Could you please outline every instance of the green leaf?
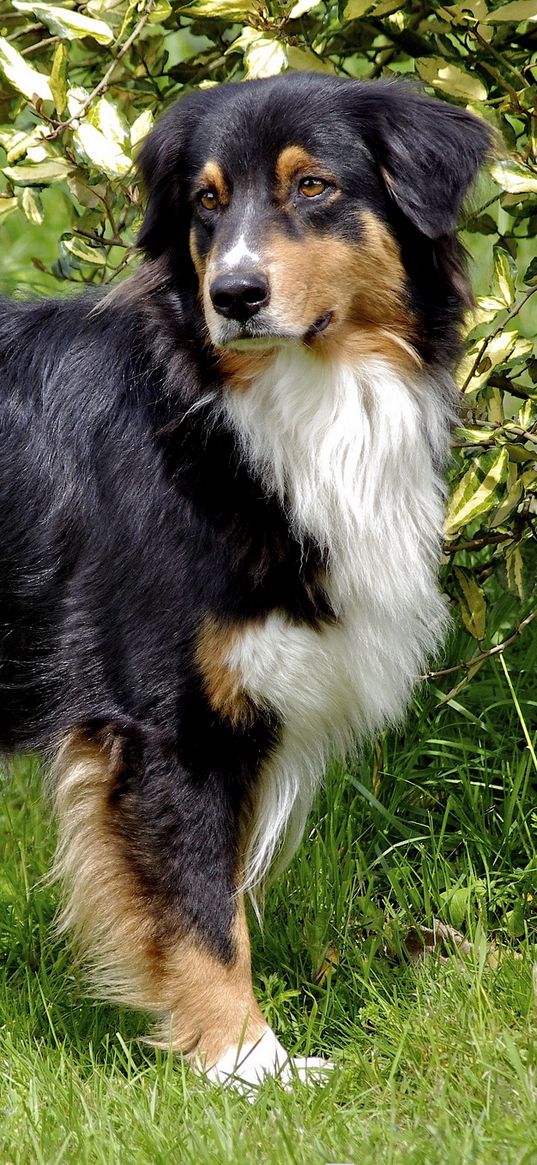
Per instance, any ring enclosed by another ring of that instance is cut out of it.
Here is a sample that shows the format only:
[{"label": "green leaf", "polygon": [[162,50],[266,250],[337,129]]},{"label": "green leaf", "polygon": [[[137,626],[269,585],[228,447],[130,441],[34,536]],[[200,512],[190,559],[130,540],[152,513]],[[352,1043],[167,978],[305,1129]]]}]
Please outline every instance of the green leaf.
[{"label": "green leaf", "polygon": [[450,18],[455,25],[475,22],[483,20],[487,12],[487,8],[485,0],[464,0],[464,3],[459,3],[455,5],[446,6],[445,12],[450,14]]},{"label": "green leaf", "polygon": [[472,101],[484,101],[487,97],[487,89],[481,80],[458,65],[448,63],[441,57],[416,58],[416,68],[419,75],[423,80],[435,88],[452,96]]},{"label": "green leaf", "polygon": [[464,625],[471,635],[477,640],[482,640],[485,634],[486,626],[486,605],[484,592],[470,572],[460,568],[454,568],[454,576],[456,580],[460,613]]},{"label": "green leaf", "polygon": [[508,934],[512,938],[519,938],[524,934],[525,928],[525,912],[523,903],[519,903],[512,909],[506,912],[503,917],[503,924]]},{"label": "green leaf", "polygon": [[505,553],[505,561],[507,585],[509,590],[521,599],[525,597],[524,575],[522,554],[519,546],[510,546]]},{"label": "green leaf", "polygon": [[106,257],[103,249],[97,246],[93,247],[77,236],[62,239],[62,245],[72,256],[79,260],[93,265],[102,266],[106,266]]},{"label": "green leaf", "polygon": [[[512,328],[501,332],[489,341],[478,366],[472,376],[469,386],[469,391],[474,391],[482,386],[489,378],[492,370],[512,356],[519,341],[518,331]],[[462,362],[458,371],[459,382],[462,384],[472,367],[483,345],[483,340],[476,340]],[[522,339],[523,346],[529,343],[531,351],[531,342]]]},{"label": "green leaf", "polygon": [[55,50],[50,78],[50,86],[57,114],[60,118],[67,106],[68,51],[64,44],[60,42]]},{"label": "green leaf", "polygon": [[321,0],[297,0],[288,14],[287,19],[292,20],[299,18],[312,9],[318,6]]},{"label": "green leaf", "polygon": [[510,462],[513,464],[517,464],[531,462],[535,460],[535,452],[518,443],[514,443],[506,442],[505,447],[508,451]]},{"label": "green leaf", "polygon": [[471,901],[471,890],[467,887],[460,887],[454,890],[444,891],[440,896],[444,910],[447,909],[449,920],[452,926],[460,930],[466,921]]},{"label": "green leaf", "polygon": [[509,516],[518,506],[523,496],[523,484],[521,480],[517,479],[506,492],[504,497],[489,523],[490,527],[493,528],[502,525]]},{"label": "green leaf", "polygon": [[65,158],[55,157],[41,161],[13,167],[5,167],[3,172],[12,184],[22,186],[46,186],[65,179],[74,167]]},{"label": "green leaf", "polygon": [[0,36],[0,68],[12,85],[30,101],[37,99],[46,100],[52,100],[52,95],[48,78],[44,74],[29,66],[22,55],[4,38]]},{"label": "green leaf", "polygon": [[330,74],[334,74],[335,70],[334,66],[329,59],[324,59],[312,50],[289,45],[287,51],[288,66],[290,70],[313,70]]},{"label": "green leaf", "polygon": [[18,201],[16,197],[7,197],[0,195],[0,219],[7,216],[18,209]]},{"label": "green leaf", "polygon": [[109,139],[93,125],[84,121],[73,134],[73,141],[82,159],[91,165],[96,167],[109,177],[113,179],[125,175],[131,167],[131,159],[124,153],[119,144]]},{"label": "green leaf", "polygon": [[515,297],[515,287],[516,267],[512,258],[502,247],[498,246],[493,248],[494,263],[492,289],[493,295],[498,297],[502,302],[503,306],[509,307],[513,304]]},{"label": "green leaf", "polygon": [[154,123],[153,113],[149,110],[144,110],[136,119],[130,128],[130,143],[132,148],[138,146],[145,138],[152,128]]},{"label": "green leaf", "polygon": [[516,340],[514,347],[510,355],[511,361],[523,359],[532,353],[534,346],[534,341],[528,338],[519,336]]},{"label": "green leaf", "polygon": [[499,310],[503,310],[505,307],[505,301],[495,296],[478,296],[477,301],[478,307],[488,313],[496,314]]},{"label": "green leaf", "polygon": [[44,210],[42,201],[40,195],[28,185],[22,189],[19,199],[20,206],[28,221],[36,225],[41,225],[44,220]]},{"label": "green leaf", "polygon": [[[44,124],[40,124],[33,127],[30,133],[19,132],[13,135],[10,142],[4,142],[8,165],[15,163],[28,154],[28,152],[37,147],[48,132],[47,128]],[[35,158],[32,160],[43,160]]]},{"label": "green leaf", "polygon": [[344,9],[343,14],[343,21],[349,21],[359,19],[368,11],[373,8],[374,0],[349,0]]},{"label": "green leaf", "polygon": [[525,491],[533,491],[537,485],[537,469],[533,469],[527,470],[522,474],[521,480]]},{"label": "green leaf", "polygon": [[455,487],[449,505],[445,529],[447,537],[451,537],[463,527],[492,508],[496,501],[501,484],[506,480],[510,456],[505,448],[499,448],[479,455]]},{"label": "green leaf", "polygon": [[501,159],[492,163],[489,168],[491,174],[495,181],[505,190],[512,194],[525,193],[537,193],[537,173],[521,163],[511,159]]},{"label": "green leaf", "polygon": [[483,363],[488,364],[488,368],[485,378],[490,370],[506,360],[511,354],[518,340],[518,332],[514,329],[509,330],[505,330],[492,338],[488,344],[485,352]]},{"label": "green leaf", "polygon": [[246,78],[262,78],[279,74],[287,68],[287,54],[284,45],[275,38],[260,36],[255,43],[251,44],[244,54],[244,58],[247,70]]},{"label": "green leaf", "polygon": [[150,23],[163,23],[168,19],[172,12],[172,6],[169,2],[169,0],[153,0],[150,10],[149,19]]},{"label": "green leaf", "polygon": [[524,277],[524,281],[527,285],[532,286],[537,283],[537,255],[531,261],[525,273]]},{"label": "green leaf", "polygon": [[519,410],[515,419],[517,424],[522,428],[527,430],[537,422],[537,406],[536,402],[529,399],[527,399]]},{"label": "green leaf", "polygon": [[108,44],[113,40],[114,34],[106,23],[83,15],[73,10],[48,4],[34,3],[30,0],[12,0],[13,6],[21,12],[31,12],[56,35],[69,40],[91,37],[99,44]]},{"label": "green leaf", "polygon": [[537,20],[537,0],[512,0],[512,1],[495,9],[490,11],[487,15],[482,18],[484,22],[493,23],[507,22],[518,23],[525,21],[533,21]]},{"label": "green leaf", "polygon": [[91,105],[87,113],[87,122],[99,130],[106,138],[120,146],[124,146],[129,141],[129,126],[114,101],[107,96],[101,96]]},{"label": "green leaf", "polygon": [[105,16],[110,26],[119,27],[123,22],[126,10],[125,0],[93,0],[89,0],[85,5],[85,7],[91,15],[99,19]]},{"label": "green leaf", "polygon": [[74,171],[67,179],[67,184],[70,191],[82,206],[92,209],[103,206],[103,201],[106,191],[104,186],[91,186],[83,179],[81,171]]},{"label": "green leaf", "polygon": [[224,18],[229,23],[246,20],[249,15],[256,15],[256,8],[252,0],[199,0],[199,2],[191,4],[181,10],[183,14],[209,18]]},{"label": "green leaf", "polygon": [[246,79],[269,77],[280,73],[287,67],[287,55],[285,47],[277,38],[260,33],[246,25],[239,37],[232,42],[228,52],[235,52],[242,49],[246,71]]},{"label": "green leaf", "polygon": [[462,439],[466,441],[470,444],[482,444],[480,443],[490,444],[494,436],[493,431],[489,428],[480,428],[476,426],[457,426],[454,431],[454,435],[458,440]]}]

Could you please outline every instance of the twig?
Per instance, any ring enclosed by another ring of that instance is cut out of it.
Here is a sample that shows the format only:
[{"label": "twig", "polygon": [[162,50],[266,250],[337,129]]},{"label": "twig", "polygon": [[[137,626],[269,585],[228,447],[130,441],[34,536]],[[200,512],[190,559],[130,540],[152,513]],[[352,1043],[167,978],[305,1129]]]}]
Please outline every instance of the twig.
[{"label": "twig", "polygon": [[504,430],[507,435],[512,434],[521,437],[524,441],[528,441],[537,444],[537,433],[525,429],[519,426],[508,423],[504,428]]},{"label": "twig", "polygon": [[103,285],[107,286],[115,280],[118,274],[132,264],[134,257],[133,253],[131,252],[124,258],[121,261],[113,270],[110,274],[106,275],[105,271],[105,278],[103,278]]},{"label": "twig", "polygon": [[73,227],[73,233],[91,241],[102,247],[109,247],[114,246],[131,250],[131,245],[116,237],[109,238],[102,236],[100,236],[90,231],[81,228]]},{"label": "twig", "polygon": [[60,36],[50,36],[39,41],[21,50],[21,55],[25,57],[47,46],[60,42],[61,38]]},{"label": "twig", "polygon": [[498,533],[494,535],[487,536],[453,544],[448,543],[444,545],[444,553],[451,555],[464,551],[478,550],[488,545],[495,545],[508,540],[512,540],[513,534]]},{"label": "twig", "polygon": [[505,325],[519,313],[531,296],[537,292],[537,286],[529,289],[513,307],[504,319],[492,333],[485,338],[468,374],[465,379],[461,387],[461,392],[465,392],[485,354],[488,346],[496,336],[500,334],[505,329]]},{"label": "twig", "polygon": [[81,120],[88,108],[95,99],[107,90],[112,75],[117,65],[128,51],[149,19],[149,13],[145,13],[140,19],[130,35],[121,47],[101,80],[94,88],[73,116],[67,120],[60,123],[54,131],[47,136],[48,140],[52,140],[74,124]]},{"label": "twig", "polygon": [[461,229],[467,229],[469,223],[470,223],[475,219],[479,218],[483,212],[500,198],[502,192],[498,191],[494,196],[490,198],[480,207],[466,216],[461,223]]},{"label": "twig", "polygon": [[537,616],[537,610],[534,610],[523,620],[518,624],[513,634],[500,643],[468,660],[461,661],[453,666],[424,674],[419,677],[420,680],[428,681],[452,674],[464,669],[468,671],[485,660],[495,655],[502,654],[523,632],[527,627]]}]

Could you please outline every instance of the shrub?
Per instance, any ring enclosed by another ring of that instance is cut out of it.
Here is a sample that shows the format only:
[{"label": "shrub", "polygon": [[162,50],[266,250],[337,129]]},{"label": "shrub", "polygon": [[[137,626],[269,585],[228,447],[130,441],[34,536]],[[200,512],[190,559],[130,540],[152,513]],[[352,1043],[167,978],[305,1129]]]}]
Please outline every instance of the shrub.
[{"label": "shrub", "polygon": [[513,0],[495,7],[486,0],[469,0],[463,5],[390,0],[299,0],[285,4],[258,0],[198,0],[190,5],[158,0],[90,0],[77,8],[31,0],[13,0],[12,9],[0,16],[0,142],[4,150],[0,182],[0,218],[8,254],[4,284],[9,290],[36,283],[48,290],[84,283],[107,285],[123,277],[137,260],[132,247],[142,211],[131,160],[157,115],[187,88],[299,69],[318,69],[359,78],[409,74],[441,99],[467,106],[499,129],[507,148],[491,163],[488,189],[483,188],[465,222],[466,241],[477,272],[478,304],[467,320],[468,350],[458,375],[463,395],[461,425],[455,433],[445,547],[444,583],[467,635],[464,658],[443,671],[458,692],[492,652],[502,651],[537,614],[534,530],[537,504],[537,366],[533,322],[537,297],[537,261],[531,249],[537,226],[537,0]]}]

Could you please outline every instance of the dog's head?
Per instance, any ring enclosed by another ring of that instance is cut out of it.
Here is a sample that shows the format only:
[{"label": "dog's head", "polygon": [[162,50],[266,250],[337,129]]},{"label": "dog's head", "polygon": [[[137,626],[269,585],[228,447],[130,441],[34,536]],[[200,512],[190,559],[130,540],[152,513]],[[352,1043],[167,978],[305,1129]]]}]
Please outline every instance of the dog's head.
[{"label": "dog's head", "polygon": [[408,85],[388,82],[362,83],[314,74],[293,74],[261,81],[226,85],[192,93],[167,112],[142,149],[140,164],[150,200],[138,243],[152,259],[165,254],[170,277],[179,286],[196,273],[210,339],[217,349],[267,347],[295,341],[328,351],[331,340],[340,343],[381,332],[409,348],[428,311],[427,298],[464,298],[454,249],[450,272],[445,243],[454,233],[461,203],[491,142],[488,126],[464,110],[418,94]]}]

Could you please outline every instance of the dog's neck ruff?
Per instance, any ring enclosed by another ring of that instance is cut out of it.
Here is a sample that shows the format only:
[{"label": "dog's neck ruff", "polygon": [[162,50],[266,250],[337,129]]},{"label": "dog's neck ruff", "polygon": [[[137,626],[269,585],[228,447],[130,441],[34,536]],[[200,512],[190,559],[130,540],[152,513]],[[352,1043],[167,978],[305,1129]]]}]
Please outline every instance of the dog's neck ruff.
[{"label": "dog's neck ruff", "polygon": [[297,846],[323,768],[331,752],[343,753],[358,739],[400,719],[420,670],[438,645],[446,624],[445,606],[435,586],[445,490],[437,468],[445,457],[452,404],[449,376],[402,372],[381,359],[371,359],[354,368],[344,363],[323,363],[304,348],[278,349],[271,363],[245,391],[225,390],[223,407],[247,461],[267,492],[279,496],[294,534],[317,542],[327,560],[326,589],[338,622],[317,630],[291,622],[284,613],[274,612],[259,626],[246,630],[228,659],[255,700],[276,710],[282,721],[282,742],[263,770],[246,866],[246,886],[262,880],[286,832],[285,861]]}]

